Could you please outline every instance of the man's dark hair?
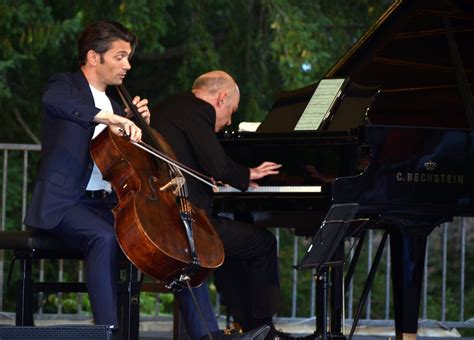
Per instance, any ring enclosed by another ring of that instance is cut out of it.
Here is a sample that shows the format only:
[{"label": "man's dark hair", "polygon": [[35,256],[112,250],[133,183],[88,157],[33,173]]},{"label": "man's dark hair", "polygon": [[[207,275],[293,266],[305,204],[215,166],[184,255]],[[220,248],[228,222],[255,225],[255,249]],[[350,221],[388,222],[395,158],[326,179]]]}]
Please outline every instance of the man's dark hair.
[{"label": "man's dark hair", "polygon": [[108,50],[114,41],[121,40],[130,43],[132,51],[130,57],[133,53],[138,43],[138,39],[134,33],[119,23],[114,21],[102,21],[100,22],[92,23],[85,28],[78,40],[78,56],[80,65],[85,65],[87,57],[87,53],[89,50],[93,50],[101,56],[101,63],[103,54]]}]

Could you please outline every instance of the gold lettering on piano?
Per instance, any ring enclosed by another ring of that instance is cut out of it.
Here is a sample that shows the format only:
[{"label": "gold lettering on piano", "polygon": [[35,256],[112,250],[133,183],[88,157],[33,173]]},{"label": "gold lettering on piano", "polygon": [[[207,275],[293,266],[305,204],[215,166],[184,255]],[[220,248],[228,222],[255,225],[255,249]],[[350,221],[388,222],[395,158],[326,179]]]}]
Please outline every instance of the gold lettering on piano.
[{"label": "gold lettering on piano", "polygon": [[405,173],[399,172],[396,175],[396,180],[399,182],[427,183],[442,184],[453,184],[460,185],[464,184],[464,175],[448,174],[440,174],[424,173],[420,173],[416,172],[416,173],[409,172]]},{"label": "gold lettering on piano", "polygon": [[424,166],[426,170],[430,171],[434,171],[437,167],[437,163],[432,161],[432,160],[429,161],[424,163]]}]

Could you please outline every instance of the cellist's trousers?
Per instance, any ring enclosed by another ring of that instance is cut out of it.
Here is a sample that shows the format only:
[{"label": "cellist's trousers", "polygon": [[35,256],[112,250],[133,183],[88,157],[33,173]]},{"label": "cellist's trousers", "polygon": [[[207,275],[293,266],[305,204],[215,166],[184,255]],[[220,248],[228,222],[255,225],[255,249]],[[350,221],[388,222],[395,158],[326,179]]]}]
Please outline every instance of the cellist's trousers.
[{"label": "cellist's trousers", "polygon": [[101,197],[93,198],[83,196],[77,204],[66,211],[63,219],[59,225],[48,231],[61,239],[72,248],[79,249],[84,253],[85,259],[86,282],[95,324],[118,326],[116,305],[117,295],[118,265],[119,247],[117,242],[113,225],[114,221],[111,209],[116,203],[116,199],[113,195],[106,198]]}]

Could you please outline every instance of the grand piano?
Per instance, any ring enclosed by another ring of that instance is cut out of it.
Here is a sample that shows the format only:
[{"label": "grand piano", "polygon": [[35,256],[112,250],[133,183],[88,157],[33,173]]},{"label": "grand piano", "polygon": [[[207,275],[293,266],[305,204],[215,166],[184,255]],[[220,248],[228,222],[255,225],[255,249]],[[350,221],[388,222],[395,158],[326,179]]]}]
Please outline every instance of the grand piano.
[{"label": "grand piano", "polygon": [[[293,91],[282,92],[267,116],[271,123],[263,121],[264,130],[246,134],[229,134],[222,139],[222,145],[233,158],[245,164],[257,164],[264,160],[276,161],[284,165],[280,175],[262,182],[261,193],[216,193],[216,211],[223,213],[234,213],[235,217],[272,226],[294,227],[298,234],[314,235],[332,204],[358,203],[357,217],[368,219],[365,228],[382,228],[390,237],[396,339],[415,338],[417,331],[423,268],[427,237],[436,226],[457,216],[474,216],[474,106],[472,98],[474,83],[474,3],[468,0],[402,0],[394,2],[378,20],[322,78],[345,78],[367,90],[363,105],[358,105],[357,95],[343,98],[330,123],[315,131],[293,131],[295,124],[311,97],[317,84]],[[345,338],[341,331],[342,293],[342,274],[336,270],[332,275],[331,304],[331,333],[333,337]],[[294,187],[274,193],[274,187]],[[297,187],[307,188],[298,193]],[[265,192],[267,184],[273,189]],[[317,320],[322,318],[317,309]]]}]

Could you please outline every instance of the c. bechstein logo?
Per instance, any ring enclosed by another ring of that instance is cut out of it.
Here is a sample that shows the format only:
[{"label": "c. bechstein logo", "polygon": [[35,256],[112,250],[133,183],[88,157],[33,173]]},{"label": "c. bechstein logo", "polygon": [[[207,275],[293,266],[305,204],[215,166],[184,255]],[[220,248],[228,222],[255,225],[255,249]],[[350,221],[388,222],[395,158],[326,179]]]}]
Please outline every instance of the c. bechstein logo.
[{"label": "c. bechstein logo", "polygon": [[438,174],[433,172],[438,166],[436,162],[431,160],[424,163],[424,167],[426,170],[426,172],[397,172],[396,177],[397,182],[405,182],[443,184],[464,184],[464,176],[456,174]]}]

